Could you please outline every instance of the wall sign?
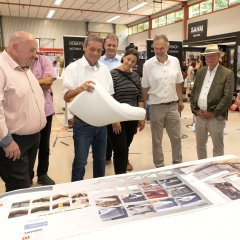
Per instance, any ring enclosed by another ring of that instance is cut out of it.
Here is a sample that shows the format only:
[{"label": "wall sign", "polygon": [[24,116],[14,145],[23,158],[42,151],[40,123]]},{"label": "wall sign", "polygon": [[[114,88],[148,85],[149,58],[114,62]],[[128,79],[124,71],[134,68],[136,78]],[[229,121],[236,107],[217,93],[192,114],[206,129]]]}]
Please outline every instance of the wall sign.
[{"label": "wall sign", "polygon": [[84,36],[63,36],[64,48],[64,57],[65,67],[66,67],[71,63],[77,60],[83,56],[83,47],[84,41],[86,37]]},{"label": "wall sign", "polygon": [[[170,45],[168,53],[169,55],[174,56],[178,58],[181,64],[182,58],[182,42],[176,41],[169,41]],[[155,56],[153,45],[153,40],[147,40],[147,59],[149,59],[154,56]]]},{"label": "wall sign", "polygon": [[196,22],[188,24],[188,41],[192,41],[205,40],[207,36],[207,25],[208,21],[207,19],[205,20]]}]

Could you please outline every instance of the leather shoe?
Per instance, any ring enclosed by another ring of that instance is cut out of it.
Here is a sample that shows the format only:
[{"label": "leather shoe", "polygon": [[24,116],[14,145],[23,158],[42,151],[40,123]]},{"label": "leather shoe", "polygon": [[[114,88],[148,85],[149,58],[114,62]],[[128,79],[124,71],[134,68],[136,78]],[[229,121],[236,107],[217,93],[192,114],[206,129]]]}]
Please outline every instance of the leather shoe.
[{"label": "leather shoe", "polygon": [[129,161],[127,164],[127,171],[132,171],[133,169],[133,167],[131,163]]},{"label": "leather shoe", "polygon": [[43,185],[55,185],[55,182],[46,174],[39,176],[37,182],[38,184]]}]

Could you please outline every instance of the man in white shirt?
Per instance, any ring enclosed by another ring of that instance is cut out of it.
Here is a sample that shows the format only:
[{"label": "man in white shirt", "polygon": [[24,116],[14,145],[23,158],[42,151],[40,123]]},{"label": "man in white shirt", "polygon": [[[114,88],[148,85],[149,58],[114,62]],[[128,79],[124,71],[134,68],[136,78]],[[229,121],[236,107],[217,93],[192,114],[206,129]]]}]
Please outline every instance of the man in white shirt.
[{"label": "man in white shirt", "polygon": [[213,156],[219,156],[224,155],[224,143],[223,139],[225,126],[228,113],[228,109],[232,100],[234,84],[234,75],[232,71],[220,65],[219,60],[222,55],[218,48],[217,44],[209,44],[202,55],[205,55],[205,58],[207,66],[200,68],[197,72],[195,79],[194,86],[191,92],[191,107],[192,111],[196,116],[195,130],[196,138],[198,159],[202,159],[207,158],[207,150],[206,145],[208,138],[208,131],[212,139],[213,147]]},{"label": "man in white shirt", "polygon": [[[92,92],[95,88],[91,85],[97,80],[106,90],[110,95],[114,95],[113,82],[110,72],[107,67],[99,61],[103,48],[103,40],[99,37],[93,36],[89,36],[85,39],[83,48],[84,52],[84,56],[80,59],[68,65],[65,71],[62,91],[63,91],[65,101],[69,102],[76,96],[84,91]],[[93,177],[101,177],[105,175],[105,162],[107,138],[107,127],[95,127],[88,124],[75,116],[73,128],[74,149],[75,153],[72,169],[72,181],[83,180],[85,173],[85,166],[87,162],[90,144],[92,146],[93,162]]]},{"label": "man in white shirt", "polygon": [[165,128],[170,139],[172,148],[172,160],[173,164],[180,163],[182,162],[181,134],[180,123],[180,113],[183,109],[182,86],[183,79],[179,62],[177,58],[167,54],[169,47],[169,41],[165,35],[157,35],[154,39],[153,44],[155,56],[146,61],[143,66],[143,73],[142,84],[144,97],[144,101],[146,104],[147,94],[150,107],[150,118],[152,137],[152,143],[153,161],[156,167],[164,167],[164,157],[162,147],[163,130]]}]

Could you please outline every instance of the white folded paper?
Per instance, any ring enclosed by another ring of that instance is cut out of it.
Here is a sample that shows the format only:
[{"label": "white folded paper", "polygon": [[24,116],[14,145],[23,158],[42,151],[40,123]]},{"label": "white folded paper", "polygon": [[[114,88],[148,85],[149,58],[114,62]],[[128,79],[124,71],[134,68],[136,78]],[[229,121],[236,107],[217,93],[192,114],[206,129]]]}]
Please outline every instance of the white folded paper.
[{"label": "white folded paper", "polygon": [[134,120],[144,120],[146,113],[145,109],[138,107],[134,107],[124,103],[120,103],[113,98],[103,87],[101,84],[96,81],[93,81],[97,84],[92,84],[94,87],[94,92],[89,92],[85,91],[79,94],[69,105],[69,110],[71,113],[90,125],[98,127],[103,126],[117,122],[127,121]]}]

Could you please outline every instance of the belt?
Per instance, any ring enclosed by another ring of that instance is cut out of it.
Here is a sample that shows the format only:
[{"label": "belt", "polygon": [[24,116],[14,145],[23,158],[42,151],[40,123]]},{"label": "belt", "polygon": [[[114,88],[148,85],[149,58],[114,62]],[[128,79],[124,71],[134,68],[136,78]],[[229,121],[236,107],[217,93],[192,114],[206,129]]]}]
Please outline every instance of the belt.
[{"label": "belt", "polygon": [[87,123],[85,122],[76,116],[74,114],[74,120],[78,121],[80,123]]},{"label": "belt", "polygon": [[161,103],[158,105],[169,105],[174,104],[179,102],[177,101],[173,101],[171,102]]}]

